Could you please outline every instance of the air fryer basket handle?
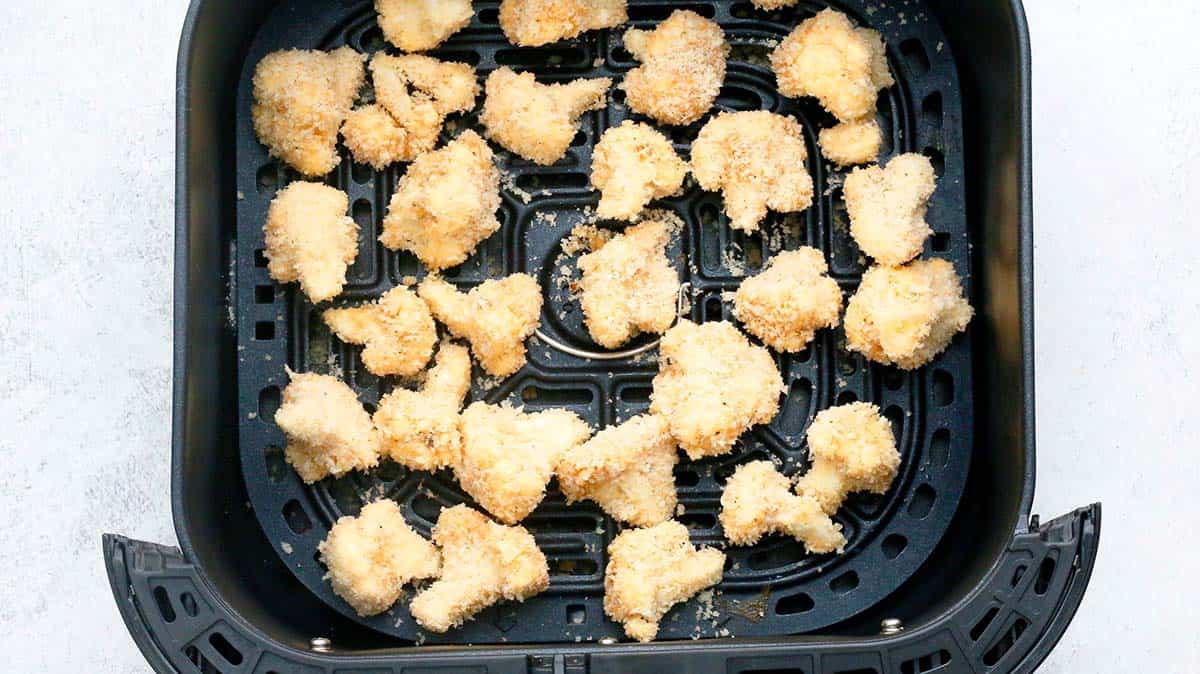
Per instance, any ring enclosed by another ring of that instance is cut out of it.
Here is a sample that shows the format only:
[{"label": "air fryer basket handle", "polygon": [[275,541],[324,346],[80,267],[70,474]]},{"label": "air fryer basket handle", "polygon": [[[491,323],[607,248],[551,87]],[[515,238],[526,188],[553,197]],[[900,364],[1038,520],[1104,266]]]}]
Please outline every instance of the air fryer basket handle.
[{"label": "air fryer basket handle", "polygon": [[[649,647],[566,645],[449,653],[415,649],[399,654],[353,657],[353,666],[385,672],[418,666],[429,672],[460,672],[467,668],[482,674],[594,674],[681,668],[696,672],[722,672],[793,667],[816,674],[864,668],[886,674],[915,671],[962,672],[1032,672],[1056,645],[1076,612],[1091,576],[1099,541],[1101,505],[1094,504],[1045,523],[1033,523],[1029,531],[1017,534],[988,577],[957,608],[921,628],[867,640],[829,640],[801,638],[765,652],[730,640],[664,643]],[[177,549],[108,534],[103,537],[103,549],[111,586],[121,613],[137,645],[158,673],[220,670],[226,674],[248,674],[262,671],[327,673],[348,665],[346,655],[300,651],[269,639],[226,606]]]}]

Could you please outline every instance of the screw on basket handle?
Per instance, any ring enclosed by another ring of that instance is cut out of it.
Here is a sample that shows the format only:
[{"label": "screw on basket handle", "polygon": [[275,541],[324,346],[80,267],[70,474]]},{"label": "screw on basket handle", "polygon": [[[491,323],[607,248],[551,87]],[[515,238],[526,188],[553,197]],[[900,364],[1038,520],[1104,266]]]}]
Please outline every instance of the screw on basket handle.
[{"label": "screw on basket handle", "polygon": [[[660,345],[661,337],[646,344],[633,348],[617,351],[595,351],[575,348],[551,337],[539,328],[535,334],[542,341],[555,350],[580,358],[604,361],[620,360],[633,357],[649,351]],[[677,296],[676,317],[676,322],[684,317],[688,304],[688,295],[691,289],[691,284],[685,282],[680,285]]]}]

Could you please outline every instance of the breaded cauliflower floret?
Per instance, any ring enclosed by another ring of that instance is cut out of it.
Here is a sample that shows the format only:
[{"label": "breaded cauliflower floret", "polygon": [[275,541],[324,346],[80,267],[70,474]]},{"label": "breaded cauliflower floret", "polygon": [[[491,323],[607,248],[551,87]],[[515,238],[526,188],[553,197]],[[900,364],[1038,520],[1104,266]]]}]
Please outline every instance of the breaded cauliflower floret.
[{"label": "breaded cauliflower floret", "polygon": [[473,68],[467,64],[444,62],[422,55],[391,56],[379,51],[371,60],[370,65],[377,103],[355,109],[343,125],[342,132],[345,142],[358,162],[370,164],[378,170],[398,161],[410,161],[434,148],[447,115],[473,108],[479,88]]},{"label": "breaded cauliflower floret", "polygon": [[781,212],[799,212],[812,204],[814,186],[806,167],[807,152],[801,126],[795,119],[765,111],[721,113],[704,125],[691,148],[691,165],[693,174],[702,188],[709,191],[722,191],[731,228],[749,232],[756,231],[769,210]]},{"label": "breaded cauliflower floret", "polygon": [[652,31],[630,28],[624,34],[623,45],[642,65],[626,73],[622,86],[626,93],[626,102],[633,111],[646,115],[661,123],[672,125],[687,125],[699,119],[712,107],[718,96],[725,77],[729,45],[720,26],[715,22],[689,10],[676,10]]},{"label": "breaded cauliflower floret", "polygon": [[353,344],[363,345],[362,360],[368,371],[379,376],[412,376],[421,371],[429,361],[437,339],[436,328],[427,306],[416,294],[404,287],[398,286],[387,292],[376,302],[354,307],[325,310],[322,318],[341,341]]},{"label": "breaded cauliflower floret", "polygon": [[602,193],[596,212],[599,217],[609,219],[634,220],[652,200],[678,194],[688,171],[688,166],[676,153],[671,143],[664,135],[647,125],[627,120],[619,126],[606,130],[593,150],[591,176],[592,184]]},{"label": "breaded cauliflower floret", "polygon": [[468,25],[473,15],[471,0],[375,0],[375,8],[378,14],[378,23],[388,41],[401,50],[408,52],[423,51],[435,48],[452,35]]},{"label": "breaded cauliflower floret", "polygon": [[936,188],[936,177],[931,162],[924,155],[909,153],[893,157],[884,169],[878,166],[856,169],[845,179],[844,195],[850,222],[850,232],[861,250],[880,264],[894,266],[907,262],[920,254],[927,238],[933,232],[925,220],[929,200]]},{"label": "breaded cauliflower floret", "polygon": [[655,415],[640,415],[617,426],[604,429],[577,449],[566,452],[557,469],[559,484],[569,502],[590,499],[599,504],[603,510],[615,519],[634,526],[650,526],[669,520],[675,512],[677,499],[673,471],[678,459],[675,443],[664,420]]},{"label": "breaded cauliflower floret", "polygon": [[487,281],[466,293],[461,293],[451,284],[436,276],[426,278],[419,287],[419,295],[426,301],[434,316],[456,336],[469,342],[474,355],[484,369],[493,376],[505,377],[519,370],[526,362],[526,339],[532,335],[539,324],[543,299],[540,287],[534,277],[526,274],[513,274],[503,279]]},{"label": "breaded cauliflower floret", "polygon": [[848,303],[844,323],[849,348],[876,362],[895,365],[907,371],[925,365],[948,346],[955,334],[965,329],[975,312],[964,297],[960,280],[951,263],[941,259],[918,260],[901,267],[873,267],[864,274],[858,290]]},{"label": "breaded cauliflower floret", "polygon": [[499,521],[510,524],[523,520],[544,499],[546,487],[563,455],[585,442],[591,434],[591,428],[576,415],[564,409],[552,409],[534,413],[527,413],[513,407],[475,402],[463,412],[460,425],[463,441],[461,460],[454,466],[455,474],[463,489]]},{"label": "breaded cauliflower floret", "polygon": [[281,405],[275,414],[274,421],[287,437],[285,457],[307,484],[331,476],[339,476],[353,470],[364,470],[379,464],[379,437],[368,414],[352,389],[336,377],[312,373],[294,373],[289,370],[290,382],[283,392]]},{"label": "breaded cauliflower floret", "polygon": [[296,181],[278,192],[270,204],[264,229],[269,275],[280,283],[299,282],[302,290],[313,304],[328,300],[340,294],[346,282],[346,271],[356,258],[358,250],[358,226],[347,214],[349,199],[344,192],[323,184]]},{"label": "breaded cauliflower floret", "polygon": [[891,424],[880,412],[878,406],[863,401],[822,410],[807,430],[811,466],[808,472],[797,481],[796,493],[812,498],[827,513],[831,515],[837,511],[849,493],[863,491],[881,495],[887,491],[896,476],[901,458],[897,449]]},{"label": "breaded cauliflower floret", "polygon": [[395,501],[383,499],[364,506],[357,517],[346,516],[339,518],[318,548],[334,592],[352,606],[360,616],[372,616],[384,612],[399,599],[404,586],[414,580],[437,577],[440,571],[441,556],[436,547],[411,529]]},{"label": "breaded cauliflower floret", "polygon": [[670,234],[666,225],[658,220],[648,220],[627,229],[597,250],[579,258],[581,296],[580,301],[589,333],[598,344],[607,348],[617,348],[641,332],[661,334],[670,328],[677,315],[677,301],[680,282],[665,253]]},{"label": "breaded cauliflower floret", "polygon": [[734,546],[754,545],[765,535],[775,533],[788,535],[803,543],[810,553],[821,554],[842,550],[846,542],[840,528],[811,496],[792,494],[788,478],[777,471],[771,461],[757,461],[740,466],[728,480],[722,495],[720,521],[726,537]]},{"label": "breaded cauliflower floret", "polygon": [[888,69],[883,41],[878,32],[867,28],[856,28],[845,14],[831,9],[826,9],[797,26],[771,54],[770,61],[777,77],[780,94],[791,97],[811,96],[817,98],[824,108],[843,122],[861,120],[874,114],[878,91],[892,85],[894,81]]},{"label": "breaded cauliflower floret", "polygon": [[749,333],[755,335],[771,348],[783,352],[798,352],[804,349],[813,338],[817,329],[835,327],[838,322],[842,304],[842,293],[837,283],[827,275],[828,268],[822,252],[810,247],[802,247],[796,250],[782,252],[772,258],[765,271],[742,282],[735,296],[734,314]]},{"label": "breaded cauliflower floret", "polygon": [[627,0],[502,0],[499,10],[499,21],[504,34],[513,44],[526,47],[535,47],[577,36],[586,31],[614,27],[627,21]]},{"label": "breaded cauliflower floret", "polygon": [[252,116],[257,136],[273,156],[278,157],[306,176],[321,176],[331,171],[341,161],[336,149],[338,133],[365,79],[363,64],[366,57],[346,46],[330,52],[294,49],[269,53],[259,62],[254,73]]},{"label": "breaded cauliflower floret", "polygon": [[531,535],[524,527],[499,525],[464,504],[441,511],[432,539],[441,548],[442,570],[440,578],[415,597],[410,604],[410,611],[421,627],[432,632],[443,633],[469,619],[485,608],[501,600],[522,601],[545,590],[549,584],[548,562]]},{"label": "breaded cauliflower floret", "polygon": [[687,528],[676,521],[667,521],[649,528],[625,530],[608,545],[609,559],[605,573],[604,610],[613,621],[622,622],[627,636],[642,642],[653,641],[658,631],[659,622],[671,607],[720,582],[725,561],[725,554],[713,548],[696,549],[691,543]]},{"label": "breaded cauliflower floret", "polygon": [[739,436],[753,426],[771,421],[779,410],[779,399],[785,388],[776,364],[766,348],[753,345],[729,322],[697,324],[682,320],[664,335],[661,342],[660,372],[654,377],[650,411],[666,418],[672,434],[692,460],[728,453]]},{"label": "breaded cauliflower floret", "polygon": [[479,120],[485,127],[488,138],[514,153],[542,165],[550,165],[563,158],[580,127],[580,116],[587,111],[604,107],[606,94],[612,82],[609,78],[580,79],[560,84],[543,84],[536,81],[532,73],[526,72],[518,74],[507,67],[501,67],[488,76],[485,85],[485,100]]},{"label": "breaded cauliflower floret", "polygon": [[883,142],[882,128],[872,116],[859,121],[843,122],[831,128],[823,129],[819,134],[819,144],[824,157],[840,167],[873,162],[878,158]]},{"label": "breaded cauliflower floret", "polygon": [[459,426],[459,412],[470,387],[471,375],[470,355],[466,348],[452,343],[442,343],[437,355],[435,365],[429,372],[422,388],[418,391],[401,388],[395,388],[381,399],[373,418],[381,440],[381,452],[401,464],[413,469],[430,471],[453,466],[460,458],[462,441]]},{"label": "breaded cauliflower floret", "polygon": [[433,271],[457,265],[465,261],[478,245],[500,228],[496,215],[501,203],[499,192],[500,179],[492,151],[484,140],[473,131],[468,130],[442,148],[418,157],[399,180],[390,202],[379,240],[390,250],[409,250]]}]

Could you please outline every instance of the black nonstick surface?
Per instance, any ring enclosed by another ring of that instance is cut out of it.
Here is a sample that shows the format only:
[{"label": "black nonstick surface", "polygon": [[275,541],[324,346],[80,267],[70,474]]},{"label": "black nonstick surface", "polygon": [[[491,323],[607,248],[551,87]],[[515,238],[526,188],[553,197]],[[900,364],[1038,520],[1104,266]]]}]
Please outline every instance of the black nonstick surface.
[{"label": "black nonstick surface", "polygon": [[[845,350],[841,331],[825,331],[805,353],[777,358],[789,390],[776,421],[745,433],[732,454],[694,463],[682,456],[676,474],[681,514],[696,543],[724,547],[729,560],[722,584],[673,610],[662,621],[659,639],[794,634],[829,626],[871,607],[910,577],[945,533],[964,490],[973,444],[972,362],[970,340],[960,337],[932,365],[912,373],[868,363]],[[287,379],[284,369],[337,373],[355,389],[368,410],[399,381],[377,378],[364,370],[357,349],[331,337],[315,308],[292,286],[278,286],[266,274],[262,225],[271,198],[298,175],[269,157],[252,129],[250,81],[256,62],[269,51],[292,47],[328,49],[347,44],[366,53],[386,48],[369,0],[284,0],[263,25],[243,63],[238,92],[236,164],[238,199],[230,321],[239,325],[238,386],[240,467],[254,512],[285,564],[312,592],[343,614],[406,643],[568,642],[623,635],[620,626],[606,619],[602,610],[605,549],[620,527],[589,502],[568,507],[554,484],[545,501],[525,522],[550,560],[551,586],[542,596],[489,608],[460,629],[439,636],[421,631],[408,613],[406,596],[384,615],[362,619],[330,589],[316,551],[332,522],[380,496],[396,499],[416,530],[428,535],[441,507],[470,501],[448,472],[422,474],[386,462],[376,470],[306,486],[283,460],[284,437],[272,420]],[[647,28],[681,7],[712,17],[722,25],[734,49],[717,110],[765,109],[797,117],[805,129],[817,200],[804,214],[770,216],[760,233],[748,235],[727,228],[720,195],[702,191],[690,181],[684,195],[654,204],[677,214],[686,224],[668,251],[692,290],[689,312],[693,321],[732,320],[725,296],[779,251],[809,244],[825,252],[834,276],[849,295],[866,267],[849,234],[837,172],[820,160],[815,133],[834,122],[814,101],[780,97],[766,60],[772,44],[826,4],[802,1],[796,8],[768,14],[744,2],[630,2],[631,24]],[[790,475],[807,469],[805,429],[818,410],[857,399],[877,402],[894,425],[903,458],[900,475],[886,496],[852,495],[838,515],[849,541],[844,555],[809,555],[792,539],[771,536],[752,548],[726,547],[717,519],[722,483],[740,463],[773,456]],[[590,340],[568,286],[578,271],[560,245],[575,225],[588,221],[599,196],[588,185],[591,148],[605,129],[633,116],[615,87],[607,108],[587,115],[568,157],[551,167],[536,166],[494,146],[505,178],[500,230],[446,277],[463,288],[518,271],[537,275],[547,296],[541,329],[556,340],[584,350],[600,350]],[[885,130],[884,158],[905,151],[922,152],[932,159],[940,180],[928,214],[935,233],[925,253],[953,261],[972,297],[968,224],[965,217],[960,94],[954,61],[940,29],[919,3],[852,0],[834,6],[883,33],[896,85],[880,94],[878,118]],[[563,353],[534,337],[525,369],[500,382],[477,373],[469,400],[510,401],[530,409],[566,407],[601,429],[646,410],[658,352],[612,361],[588,360]],[[535,72],[543,82],[605,75],[617,80],[635,64],[621,46],[620,27],[534,50],[511,46],[498,28],[496,2],[476,2],[475,20],[432,55],[477,65],[481,79],[501,64]],[[375,240],[403,164],[381,172],[354,163],[343,150],[344,161],[326,180],[348,193],[360,229],[360,251],[338,305],[368,300],[426,272],[411,254],[387,251]],[[706,118],[689,127],[667,130],[683,156]],[[476,125],[470,114],[452,117],[446,136]]]}]

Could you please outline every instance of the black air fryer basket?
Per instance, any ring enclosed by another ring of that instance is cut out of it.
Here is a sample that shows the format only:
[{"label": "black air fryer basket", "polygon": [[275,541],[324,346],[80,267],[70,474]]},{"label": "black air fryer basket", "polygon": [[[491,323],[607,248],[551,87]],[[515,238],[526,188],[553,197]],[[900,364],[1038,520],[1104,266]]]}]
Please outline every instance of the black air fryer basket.
[{"label": "black air fryer basket", "polygon": [[[812,556],[792,540],[774,536],[750,548],[729,548],[723,583],[666,614],[656,644],[631,645],[602,611],[605,547],[619,528],[596,507],[566,504],[555,488],[526,522],[550,560],[551,589],[522,604],[499,604],[447,635],[426,634],[413,623],[404,600],[386,614],[362,619],[329,589],[316,549],[335,519],[384,494],[400,503],[413,527],[427,535],[442,507],[469,500],[449,475],[411,472],[394,465],[306,487],[282,459],[283,435],[273,423],[286,368],[338,373],[370,407],[391,386],[362,368],[358,350],[333,339],[301,292],[271,282],[264,265],[262,223],[274,192],[296,177],[256,141],[249,117],[250,75],[263,54],[283,47],[385,49],[370,0],[193,0],[179,54],[175,402],[172,474],[173,512],[181,550],[107,535],[103,547],[112,587],[126,623],[149,662],[160,672],[499,674],[665,671],[812,674],[1032,671],[1058,641],[1082,599],[1099,542],[1098,504],[1045,523],[1030,515],[1034,478],[1028,42],[1020,3],[998,0],[839,0],[832,5],[884,34],[896,85],[881,94],[877,117],[885,131],[884,155],[918,151],[933,160],[940,182],[928,215],[935,232],[925,254],[952,260],[978,313],[968,331],[931,365],[911,373],[872,364],[846,351],[841,333],[822,334],[807,351],[777,361],[789,387],[778,419],[743,436],[732,455],[677,466],[680,517],[697,543],[723,544],[717,516],[723,480],[741,463],[769,456],[793,473],[807,468],[804,430],[818,410],[857,399],[876,402],[893,423],[903,458],[899,477],[886,496],[854,495],[837,516],[849,540],[844,555]],[[646,410],[656,350],[606,361],[577,355],[593,349],[564,277],[577,273],[560,245],[597,199],[588,182],[591,148],[604,130],[632,116],[615,88],[609,106],[586,117],[566,159],[544,168],[496,150],[505,179],[500,231],[446,278],[464,288],[516,271],[534,274],[547,294],[540,335],[530,340],[529,365],[502,383],[476,378],[470,400],[509,401],[531,408],[566,407],[601,428]],[[719,196],[694,188],[658,204],[687,223],[668,249],[690,289],[689,318],[698,321],[729,319],[728,293],[780,251],[807,244],[826,252],[833,277],[850,293],[864,272],[861,255],[848,235],[838,173],[819,160],[814,134],[832,121],[815,103],[779,97],[765,59],[772,43],[827,3],[803,0],[794,8],[768,14],[745,2],[630,0],[630,23],[649,27],[681,7],[719,21],[734,47],[718,110],[766,109],[794,116],[804,125],[818,198],[799,216],[772,216],[758,235],[728,229]],[[533,50],[511,46],[497,27],[497,1],[478,1],[473,23],[432,54],[490,71],[502,65],[535,72],[544,82],[603,75],[616,78],[635,65],[613,29]],[[381,248],[375,239],[402,166],[377,173],[346,158],[326,181],[347,192],[363,234],[342,302],[370,299],[423,270],[413,257]],[[703,122],[669,133],[684,153]],[[471,114],[455,117],[447,134],[476,124]]]}]

